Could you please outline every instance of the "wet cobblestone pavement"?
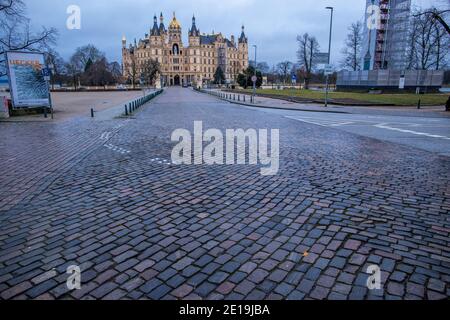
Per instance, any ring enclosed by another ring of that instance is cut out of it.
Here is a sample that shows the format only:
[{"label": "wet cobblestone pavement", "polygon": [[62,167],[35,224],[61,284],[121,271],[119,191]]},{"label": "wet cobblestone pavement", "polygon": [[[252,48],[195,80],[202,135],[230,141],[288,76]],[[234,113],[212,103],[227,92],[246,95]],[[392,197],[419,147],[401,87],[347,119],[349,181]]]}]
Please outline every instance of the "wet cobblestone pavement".
[{"label": "wet cobblestone pavement", "polygon": [[[61,124],[41,123],[1,123],[0,161],[3,165],[0,202],[0,299],[443,299],[449,297],[450,261],[450,158],[427,152],[235,106],[205,95],[179,88],[169,89],[130,118],[105,121],[75,120]],[[193,129],[193,121],[202,120],[205,129],[280,128],[280,171],[276,176],[262,176],[257,165],[170,165],[172,131],[177,128]],[[79,264],[82,272],[82,290],[68,291],[66,267]],[[379,265],[382,272],[382,290],[369,290],[366,285],[368,265]]]}]

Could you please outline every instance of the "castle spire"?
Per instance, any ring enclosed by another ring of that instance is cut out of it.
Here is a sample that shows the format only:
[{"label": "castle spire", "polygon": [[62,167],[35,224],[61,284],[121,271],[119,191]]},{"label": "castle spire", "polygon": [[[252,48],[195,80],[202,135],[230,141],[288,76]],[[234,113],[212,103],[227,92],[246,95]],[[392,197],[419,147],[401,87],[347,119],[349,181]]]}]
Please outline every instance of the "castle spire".
[{"label": "castle spire", "polygon": [[239,39],[239,43],[247,43],[248,40],[245,34],[245,27],[246,26],[242,25],[242,31]]},{"label": "castle spire", "polygon": [[194,14],[192,20],[192,25],[190,30],[189,32],[189,36],[198,36],[200,35],[200,31],[199,30],[196,26],[196,19]]},{"label": "castle spire", "polygon": [[157,17],[155,13],[154,18],[154,23],[150,33],[152,37],[153,36],[158,36],[160,35],[160,31],[157,23]]},{"label": "castle spire", "polygon": [[162,34],[166,32],[165,26],[164,23],[164,18],[162,13],[161,11],[160,18],[160,23],[159,30],[160,34]]}]

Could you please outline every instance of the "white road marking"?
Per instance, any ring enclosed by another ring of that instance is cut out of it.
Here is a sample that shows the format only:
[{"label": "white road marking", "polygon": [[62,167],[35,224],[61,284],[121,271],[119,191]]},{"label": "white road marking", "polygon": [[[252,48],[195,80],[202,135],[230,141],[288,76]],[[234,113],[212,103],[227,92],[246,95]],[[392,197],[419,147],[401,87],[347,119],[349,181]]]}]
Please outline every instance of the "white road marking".
[{"label": "white road marking", "polygon": [[132,152],[130,151],[117,146],[110,144],[105,144],[107,145],[103,145],[107,148],[115,152],[117,152],[123,154],[128,154]]},{"label": "white road marking", "polygon": [[104,132],[103,132],[100,138],[102,140],[108,140],[110,137],[112,133],[108,131]]},{"label": "white road marking", "polygon": [[286,118],[303,122],[317,125],[325,127],[335,127],[345,125],[353,124],[354,122],[347,122],[324,119],[322,120],[323,119],[319,119],[321,120],[310,118],[314,120],[312,120],[301,118],[286,116]]},{"label": "white road marking", "polygon": [[443,136],[441,135],[437,135],[421,132],[411,130],[401,129],[389,126],[388,125],[387,123],[381,123],[374,126],[378,128],[384,129],[401,132],[404,133],[409,133],[411,134],[424,136],[434,138],[439,138],[443,139],[450,140],[450,137]]},{"label": "white road marking", "polygon": [[175,164],[170,161],[165,159],[155,158],[154,159],[150,159],[151,162],[155,162],[156,163],[171,166],[169,165]]}]

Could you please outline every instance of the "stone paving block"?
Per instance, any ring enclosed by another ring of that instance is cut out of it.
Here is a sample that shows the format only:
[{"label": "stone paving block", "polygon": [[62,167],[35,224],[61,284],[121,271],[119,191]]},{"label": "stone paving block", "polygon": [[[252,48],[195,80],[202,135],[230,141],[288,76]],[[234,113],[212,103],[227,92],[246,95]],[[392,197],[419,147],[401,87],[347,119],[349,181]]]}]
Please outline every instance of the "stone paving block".
[{"label": "stone paving block", "polygon": [[[169,90],[137,114],[132,121],[121,119],[94,122],[84,118],[66,122],[3,124],[0,129],[7,152],[0,152],[0,160],[4,165],[0,191],[12,193],[10,197],[0,199],[0,299],[7,299],[214,299],[444,299],[449,297],[449,236],[446,218],[450,207],[450,198],[447,191],[450,178],[450,162],[444,157],[386,142],[356,136],[335,128],[320,127],[275,115],[268,118],[266,114],[222,103],[214,98],[189,91]],[[151,159],[169,160],[173,145],[169,138],[175,128],[189,128],[200,118],[208,128],[281,128],[279,175],[264,178],[255,166],[168,165]],[[66,268],[70,265],[82,266],[82,290],[69,291],[64,286]],[[366,267],[372,264],[380,265],[384,290],[368,291]],[[127,156],[108,148],[100,138],[106,132],[112,133],[108,143],[129,150]],[[49,272],[53,267],[59,275],[55,277]],[[40,147],[23,150],[23,145]]]}]

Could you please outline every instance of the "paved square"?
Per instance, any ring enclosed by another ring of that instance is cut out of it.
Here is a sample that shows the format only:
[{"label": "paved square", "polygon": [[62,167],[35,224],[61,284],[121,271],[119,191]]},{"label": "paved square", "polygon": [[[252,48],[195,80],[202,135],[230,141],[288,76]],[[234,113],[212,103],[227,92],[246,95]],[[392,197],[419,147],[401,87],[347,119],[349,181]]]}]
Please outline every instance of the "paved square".
[{"label": "paved square", "polygon": [[[0,123],[0,161],[2,165],[0,184],[0,299],[358,299],[443,299],[449,297],[450,261],[450,161],[448,157],[408,147],[363,137],[334,129],[228,104],[212,97],[180,88],[169,88],[166,92],[145,106],[131,118],[102,121],[79,118],[62,123]],[[192,129],[195,120],[202,120],[205,128],[231,129],[242,128],[280,128],[280,172],[275,177],[262,176],[257,165],[170,165],[171,133],[176,128]],[[383,290],[369,290],[366,285],[368,265],[380,265]],[[71,265],[79,265],[82,272],[81,290],[68,291],[66,268]]]}]

